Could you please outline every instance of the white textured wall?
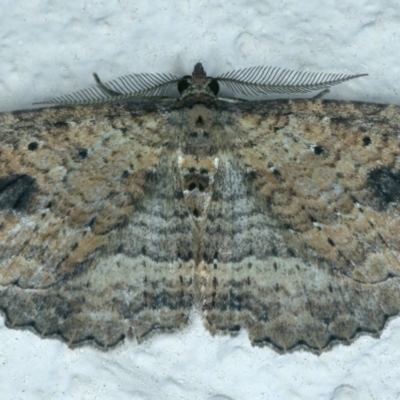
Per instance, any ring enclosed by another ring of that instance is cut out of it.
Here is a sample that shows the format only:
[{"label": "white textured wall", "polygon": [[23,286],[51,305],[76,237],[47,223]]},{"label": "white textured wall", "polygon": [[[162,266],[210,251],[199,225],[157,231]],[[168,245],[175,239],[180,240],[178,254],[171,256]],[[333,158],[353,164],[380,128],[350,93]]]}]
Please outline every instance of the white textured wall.
[{"label": "white textured wall", "polygon": [[[104,81],[133,72],[170,72],[177,75],[191,73],[194,63],[201,60],[209,75],[255,65],[272,65],[301,70],[353,73],[368,72],[370,76],[335,87],[327,98],[400,104],[400,9],[398,1],[358,0],[323,1],[267,0],[206,1],[202,0],[134,0],[83,0],[75,2],[56,0],[0,0],[0,111],[28,108],[32,102],[84,88],[92,84],[92,72],[97,71]],[[267,348],[252,348],[244,331],[237,337],[210,337],[194,313],[189,329],[170,335],[157,335],[141,345],[128,342],[106,353],[90,348],[71,350],[57,340],[42,340],[30,332],[10,330],[0,323],[0,399],[213,399],[394,399],[400,397],[400,318],[392,320],[379,340],[363,336],[349,347],[339,346],[321,356],[300,352],[282,356]]]}]

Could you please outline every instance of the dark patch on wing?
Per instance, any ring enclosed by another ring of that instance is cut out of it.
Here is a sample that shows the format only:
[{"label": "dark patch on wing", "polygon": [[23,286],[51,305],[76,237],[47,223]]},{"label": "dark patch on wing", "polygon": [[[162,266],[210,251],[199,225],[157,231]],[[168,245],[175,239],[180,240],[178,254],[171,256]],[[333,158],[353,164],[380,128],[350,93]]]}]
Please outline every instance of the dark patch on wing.
[{"label": "dark patch on wing", "polygon": [[344,124],[349,124],[349,120],[346,118],[339,116],[337,117],[335,117],[331,118],[331,122],[334,124],[339,124],[337,125]]},{"label": "dark patch on wing", "polygon": [[374,201],[379,209],[385,209],[392,203],[400,203],[400,171],[396,169],[392,168],[385,167],[383,168],[376,168],[370,171],[367,176],[367,182],[369,187],[374,193]]},{"label": "dark patch on wing", "polygon": [[68,124],[66,121],[58,121],[51,124],[56,128],[68,128],[69,125]]},{"label": "dark patch on wing", "polygon": [[0,209],[9,209],[14,210],[21,211],[27,208],[29,204],[32,197],[33,192],[36,190],[35,185],[35,180],[27,175],[16,175],[18,174],[7,177],[0,178]]}]

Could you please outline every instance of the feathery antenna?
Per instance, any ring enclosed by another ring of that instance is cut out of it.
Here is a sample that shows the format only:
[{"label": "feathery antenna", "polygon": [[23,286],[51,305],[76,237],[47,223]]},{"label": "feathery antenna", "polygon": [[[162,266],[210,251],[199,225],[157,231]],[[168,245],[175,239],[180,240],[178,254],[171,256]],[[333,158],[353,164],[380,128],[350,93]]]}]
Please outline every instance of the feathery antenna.
[{"label": "feathery antenna", "polygon": [[225,73],[215,78],[219,83],[225,85],[234,92],[246,95],[259,95],[275,93],[281,94],[290,93],[299,93],[308,92],[321,89],[325,89],[349,80],[368,75],[364,74],[351,75],[326,73],[299,72],[275,67],[252,67]]},{"label": "feathery antenna", "polygon": [[86,89],[80,90],[71,94],[59,96],[46,101],[38,102],[33,104],[64,105],[79,105],[102,104],[134,100],[141,97],[162,96],[169,92],[171,89],[175,88],[181,79],[170,74],[150,74],[146,73],[126,75],[106,83],[101,82],[100,78],[94,73],[93,75],[96,82],[96,86]]}]

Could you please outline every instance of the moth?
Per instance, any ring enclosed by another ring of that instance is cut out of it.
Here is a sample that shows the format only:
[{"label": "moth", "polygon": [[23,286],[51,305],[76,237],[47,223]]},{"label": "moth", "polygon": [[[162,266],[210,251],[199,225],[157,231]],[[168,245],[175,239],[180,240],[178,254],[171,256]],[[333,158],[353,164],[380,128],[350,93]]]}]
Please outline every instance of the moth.
[{"label": "moth", "polygon": [[[400,142],[400,106],[326,100],[318,98],[290,100],[246,100],[218,97],[220,84],[241,95],[319,91],[361,75],[311,74],[264,67],[237,70],[212,79],[198,62],[190,76],[178,77],[166,74],[132,74],[104,84],[95,74],[97,86],[45,102],[46,108],[0,114],[0,307],[9,328],[28,328],[43,337],[58,337],[73,347],[88,343],[110,349],[131,334],[139,343],[152,332],[183,329],[195,307],[202,316],[205,328],[212,334],[234,334],[245,328],[253,346],[268,345],[280,353],[301,349],[319,353],[337,343],[349,344],[361,334],[379,335],[389,318],[400,313]],[[174,87],[181,93],[177,99],[167,96]]]}]

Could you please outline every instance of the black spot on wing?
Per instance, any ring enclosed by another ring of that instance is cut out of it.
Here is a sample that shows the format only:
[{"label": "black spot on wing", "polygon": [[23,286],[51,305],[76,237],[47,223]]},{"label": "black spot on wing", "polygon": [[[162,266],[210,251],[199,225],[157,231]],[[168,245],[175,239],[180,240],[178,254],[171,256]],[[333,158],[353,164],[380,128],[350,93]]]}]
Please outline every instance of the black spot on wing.
[{"label": "black spot on wing", "polygon": [[16,175],[18,174],[7,177],[0,178],[0,209],[7,209],[12,210],[21,211],[27,208],[34,192],[36,190],[35,186],[35,180],[27,175]]},{"label": "black spot on wing", "polygon": [[320,146],[315,146],[313,149],[313,150],[316,155],[320,155],[324,153],[324,149]]},{"label": "black spot on wing", "polygon": [[367,179],[367,183],[369,187],[372,191],[374,195],[374,202],[379,209],[385,209],[391,204],[400,202],[400,170],[392,168],[385,167],[383,168],[376,168],[372,170],[368,173]]},{"label": "black spot on wing", "polygon": [[83,160],[84,159],[86,158],[88,154],[88,150],[83,148],[79,148],[81,149],[78,149],[78,154],[79,158]]},{"label": "black spot on wing", "polygon": [[29,142],[28,149],[28,150],[33,151],[37,150],[38,148],[38,143],[36,142],[31,142],[30,144]]},{"label": "black spot on wing", "polygon": [[363,144],[366,147],[371,144],[371,138],[367,136],[366,136],[362,138]]}]

